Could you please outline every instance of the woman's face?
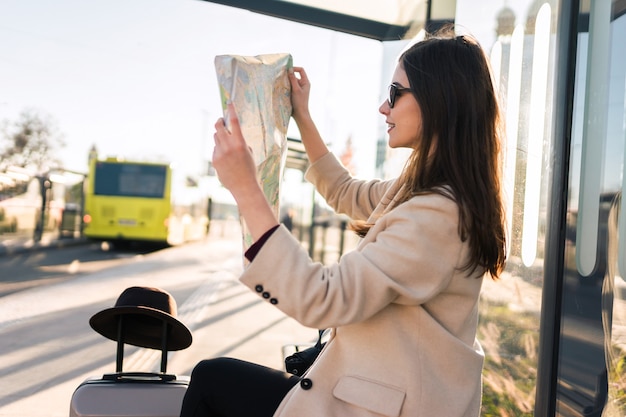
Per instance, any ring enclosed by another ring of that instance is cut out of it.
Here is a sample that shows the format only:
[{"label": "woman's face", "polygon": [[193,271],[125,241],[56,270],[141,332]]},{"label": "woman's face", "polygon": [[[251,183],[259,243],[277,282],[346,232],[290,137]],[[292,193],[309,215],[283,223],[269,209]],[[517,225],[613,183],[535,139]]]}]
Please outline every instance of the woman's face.
[{"label": "woman's face", "polygon": [[[410,91],[398,91],[392,109],[387,98],[379,108],[379,112],[385,116],[388,127],[387,132],[389,136],[389,146],[392,148],[414,148],[417,146],[422,126],[421,111],[416,99]],[[397,64],[391,82],[399,88],[409,88],[409,82],[406,73],[401,64]]]}]

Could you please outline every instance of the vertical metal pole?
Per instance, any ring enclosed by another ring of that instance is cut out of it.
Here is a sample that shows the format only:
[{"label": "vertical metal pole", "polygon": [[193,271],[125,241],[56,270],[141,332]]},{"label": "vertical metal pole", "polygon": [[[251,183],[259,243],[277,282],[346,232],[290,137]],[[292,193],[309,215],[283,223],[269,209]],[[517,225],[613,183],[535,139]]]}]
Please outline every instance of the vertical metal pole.
[{"label": "vertical metal pole", "polygon": [[312,193],[312,204],[311,215],[309,233],[309,255],[311,259],[314,259],[315,249],[315,213],[316,209],[315,196],[315,188]]},{"label": "vertical metal pole", "polygon": [[47,176],[41,175],[37,177],[39,183],[40,189],[41,202],[40,211],[36,220],[36,224],[34,232],[33,239],[36,243],[41,241],[45,226],[45,218],[47,202],[47,185],[48,181]]},{"label": "vertical metal pole", "polygon": [[340,234],[339,255],[339,259],[343,255],[345,243],[345,233],[347,226],[347,221],[345,220],[341,220],[340,223]]},{"label": "vertical metal pole", "polygon": [[162,341],[161,348],[162,354],[161,361],[161,365],[160,369],[161,373],[166,373],[167,365],[167,361],[168,351],[167,347],[168,337],[168,323],[165,321],[163,321],[162,328]]},{"label": "vertical metal pole", "polygon": [[326,252],[327,242],[326,244],[327,239],[327,235],[328,227],[329,223],[328,220],[324,220],[321,224],[322,228],[322,243],[321,241],[322,246],[320,250],[320,262],[325,263]]},{"label": "vertical metal pole", "polygon": [[118,317],[118,327],[117,342],[116,365],[116,372],[122,372],[123,367],[124,345],[124,335],[125,331],[124,326],[124,315],[120,314]]}]

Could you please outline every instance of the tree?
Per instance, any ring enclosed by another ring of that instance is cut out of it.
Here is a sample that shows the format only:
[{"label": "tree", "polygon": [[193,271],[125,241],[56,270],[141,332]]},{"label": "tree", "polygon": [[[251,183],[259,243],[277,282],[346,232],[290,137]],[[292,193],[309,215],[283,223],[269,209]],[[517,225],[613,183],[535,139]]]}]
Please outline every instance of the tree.
[{"label": "tree", "polygon": [[2,137],[0,141],[0,172],[5,170],[10,166],[32,169],[41,172],[54,167],[60,167],[61,163],[55,156],[55,151],[65,146],[63,136],[59,131],[55,120],[48,114],[32,109],[24,109],[15,121],[3,120],[1,128]]}]

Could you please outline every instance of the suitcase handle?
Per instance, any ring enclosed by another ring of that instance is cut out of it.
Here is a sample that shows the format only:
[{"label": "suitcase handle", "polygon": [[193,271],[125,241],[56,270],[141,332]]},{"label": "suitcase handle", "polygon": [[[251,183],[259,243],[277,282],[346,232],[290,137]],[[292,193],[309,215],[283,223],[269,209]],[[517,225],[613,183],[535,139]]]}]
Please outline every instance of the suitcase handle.
[{"label": "suitcase handle", "polygon": [[104,374],[102,379],[106,380],[121,381],[129,380],[138,381],[136,380],[151,381],[157,380],[164,381],[172,381],[176,380],[176,375],[172,374],[159,373],[149,372],[117,372],[112,374]]},{"label": "suitcase handle", "polygon": [[[121,374],[123,370],[124,347],[126,330],[125,328],[124,315],[121,313],[118,317],[116,363],[116,373]],[[168,350],[167,352],[168,328],[168,323],[164,320],[162,321],[161,340],[161,363],[160,368],[161,374],[165,374],[167,367],[167,358]]]}]

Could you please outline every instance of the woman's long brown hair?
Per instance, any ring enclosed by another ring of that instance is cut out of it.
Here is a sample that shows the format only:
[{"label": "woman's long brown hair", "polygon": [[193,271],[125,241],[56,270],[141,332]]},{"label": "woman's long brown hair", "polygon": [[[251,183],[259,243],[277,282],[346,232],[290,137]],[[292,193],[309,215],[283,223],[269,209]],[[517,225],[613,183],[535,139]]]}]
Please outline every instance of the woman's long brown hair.
[{"label": "woman's long brown hair", "polygon": [[397,206],[417,195],[434,192],[453,198],[459,206],[459,234],[462,240],[469,239],[470,257],[463,269],[470,271],[480,268],[497,280],[504,267],[506,254],[505,217],[501,193],[501,149],[502,131],[500,111],[487,58],[478,43],[468,36],[454,36],[448,28],[446,34],[439,33],[413,45],[401,55],[399,62],[407,74],[411,90],[421,109],[422,129],[418,143],[408,160],[399,180],[402,185],[393,205]]}]

